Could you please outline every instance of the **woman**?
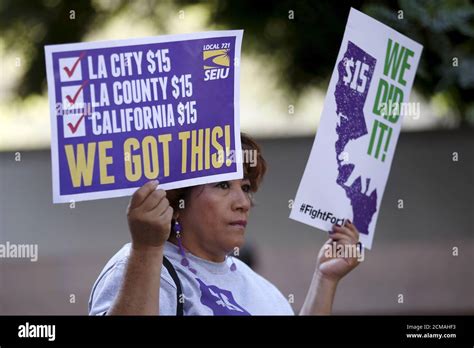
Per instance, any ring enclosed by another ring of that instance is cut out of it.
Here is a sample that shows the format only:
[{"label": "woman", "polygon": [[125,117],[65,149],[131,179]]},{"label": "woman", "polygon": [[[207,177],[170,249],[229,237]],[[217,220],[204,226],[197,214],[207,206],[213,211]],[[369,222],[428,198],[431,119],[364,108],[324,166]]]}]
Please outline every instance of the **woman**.
[{"label": "woman", "polygon": [[[295,314],[287,300],[275,286],[252,270],[244,263],[229,256],[235,249],[243,246],[246,226],[252,204],[252,194],[257,191],[266,170],[266,163],[261,155],[259,146],[247,135],[241,136],[243,150],[256,151],[258,157],[256,167],[244,162],[244,179],[201,185],[166,192],[158,187],[158,181],[149,182],[136,191],[131,198],[127,213],[132,242],[124,246],[107,264],[94,285],[89,302],[90,315],[272,315],[280,314],[285,315]],[[358,244],[359,235],[357,229],[349,221],[343,226],[333,226],[329,239],[320,251],[312,281],[300,314],[330,314],[336,287],[340,279],[358,265],[357,257],[346,258],[326,257],[325,246]]]}]

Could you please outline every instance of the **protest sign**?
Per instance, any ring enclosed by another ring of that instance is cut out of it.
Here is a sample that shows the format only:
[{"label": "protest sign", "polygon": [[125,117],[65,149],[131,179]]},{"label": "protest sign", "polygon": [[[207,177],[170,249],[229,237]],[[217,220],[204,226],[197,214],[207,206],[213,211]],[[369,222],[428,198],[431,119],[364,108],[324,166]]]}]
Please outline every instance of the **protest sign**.
[{"label": "protest sign", "polygon": [[243,30],[198,33],[113,41],[67,44],[46,46],[45,51],[51,123],[51,146],[53,203],[96,199],[129,195],[149,180],[159,179],[162,189],[171,189],[218,181],[243,178],[242,164],[239,159],[240,149],[239,93],[240,53]]},{"label": "protest sign", "polygon": [[377,219],[396,146],[401,126],[402,117],[408,114],[410,110],[409,97],[422,49],[421,45],[355,9],[351,9],[342,42],[329,85],[317,134],[291,211],[290,218],[324,230],[329,231],[333,224],[343,224],[346,219],[350,219],[360,232],[360,240],[366,248],[371,248]]}]

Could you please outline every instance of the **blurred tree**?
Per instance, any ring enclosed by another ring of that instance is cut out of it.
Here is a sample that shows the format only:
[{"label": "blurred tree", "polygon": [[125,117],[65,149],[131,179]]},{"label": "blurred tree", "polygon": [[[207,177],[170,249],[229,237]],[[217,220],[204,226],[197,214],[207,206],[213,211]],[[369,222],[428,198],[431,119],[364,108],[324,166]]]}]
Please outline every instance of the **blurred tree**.
[{"label": "blurred tree", "polygon": [[[241,27],[245,29],[244,47],[257,51],[278,63],[281,68],[281,80],[296,93],[311,84],[325,81],[333,70],[350,7],[357,8],[422,44],[424,47],[415,83],[416,89],[427,97],[439,93],[460,118],[460,126],[474,125],[474,6],[470,0],[441,0],[357,1],[299,1],[287,0],[267,2],[261,1],[215,1],[214,3],[211,21],[237,28]],[[188,0],[178,0],[183,4],[195,2]]]},{"label": "blurred tree", "polygon": [[25,67],[24,74],[21,81],[18,85],[18,95],[24,97],[30,94],[40,93],[46,81],[44,50],[44,45],[76,42],[80,42],[94,23],[99,23],[122,10],[126,6],[126,2],[120,0],[112,11],[101,11],[94,5],[92,0],[73,1],[49,0],[36,1],[20,0],[0,0],[0,31],[7,47],[19,50],[24,53],[23,63]]},{"label": "blurred tree", "polygon": [[[350,2],[295,0],[270,1],[230,0],[196,1],[192,0],[175,0],[179,6],[201,4],[211,10],[210,24],[216,24],[220,27],[245,29],[243,50],[256,52],[279,67],[281,84],[296,95],[309,85],[326,83],[334,66],[350,7],[357,8],[421,43],[424,48],[415,83],[417,90],[430,97],[438,92],[460,116],[461,126],[474,125],[474,21],[474,5],[468,0],[409,0],[389,1],[355,0]],[[102,22],[121,11],[132,10],[129,1],[115,0],[112,12],[100,10],[95,1],[87,0],[69,2],[58,0],[31,1],[23,0],[1,0],[0,5],[0,31],[9,48],[23,45],[29,60],[28,67],[18,88],[19,96],[40,92],[45,80],[43,45],[50,44],[80,41],[91,27]],[[71,8],[75,10],[75,20],[70,19]],[[150,0],[146,2],[151,7],[159,2]],[[156,15],[151,11],[150,16]]]},{"label": "blurred tree", "polygon": [[70,19],[70,11],[72,7],[65,2],[54,1],[1,0],[0,5],[0,30],[2,34],[2,38],[6,43],[7,47],[24,52],[24,58],[22,62],[25,67],[23,79],[18,86],[18,95],[23,96],[41,92],[41,88],[46,76],[43,46],[49,44],[62,43],[80,41],[95,16],[95,12],[90,1],[79,1],[74,4],[74,19]]},{"label": "blurred tree", "polygon": [[[460,116],[462,127],[469,125],[474,126],[474,6],[470,0],[436,0],[432,1],[422,0],[399,0],[399,8],[403,13],[397,12],[385,5],[373,4],[366,6],[365,12],[422,44],[424,48],[417,74],[416,86],[419,91],[426,95],[432,95],[437,92],[444,96],[450,107],[454,108]],[[403,20],[398,19],[399,14],[403,15]]]}]

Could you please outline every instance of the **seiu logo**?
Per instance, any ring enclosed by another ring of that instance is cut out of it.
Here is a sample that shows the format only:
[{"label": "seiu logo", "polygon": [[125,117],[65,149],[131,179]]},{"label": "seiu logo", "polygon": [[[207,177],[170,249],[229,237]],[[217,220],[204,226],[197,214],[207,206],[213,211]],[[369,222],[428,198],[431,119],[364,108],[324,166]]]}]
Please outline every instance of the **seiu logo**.
[{"label": "seiu logo", "polygon": [[213,50],[203,51],[204,69],[205,76],[204,81],[223,79],[227,78],[229,76],[230,64],[229,49],[215,49]]},{"label": "seiu logo", "polygon": [[214,315],[234,315],[238,316],[243,315],[251,315],[244,308],[237,303],[231,291],[223,289],[213,285],[208,285],[198,278],[196,278],[200,286],[201,294],[201,303],[211,309]]}]

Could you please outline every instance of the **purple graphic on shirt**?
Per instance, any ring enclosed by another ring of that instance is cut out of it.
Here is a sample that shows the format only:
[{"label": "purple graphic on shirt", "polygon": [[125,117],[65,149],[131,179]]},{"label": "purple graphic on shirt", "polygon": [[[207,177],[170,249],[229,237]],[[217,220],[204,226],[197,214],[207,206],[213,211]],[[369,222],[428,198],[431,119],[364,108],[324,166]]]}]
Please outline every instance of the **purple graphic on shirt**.
[{"label": "purple graphic on shirt", "polygon": [[335,146],[338,168],[337,184],[344,189],[352,207],[353,213],[353,222],[358,229],[360,233],[367,234],[369,225],[377,209],[377,192],[375,188],[369,195],[368,190],[371,178],[366,178],[366,190],[362,192],[362,176],[357,177],[349,187],[347,181],[355,168],[355,164],[342,161],[339,157],[348,143],[361,137],[368,133],[363,111],[375,66],[377,60],[348,40],[348,46],[343,58],[337,66],[339,77],[335,90],[336,112],[339,117],[339,122],[335,129],[338,136]]},{"label": "purple graphic on shirt", "polygon": [[196,278],[200,286],[201,294],[201,303],[209,308],[213,311],[213,315],[251,315],[247,311],[236,302],[231,292],[227,290],[221,289],[216,286],[212,285],[206,285],[203,281],[198,278]]}]

